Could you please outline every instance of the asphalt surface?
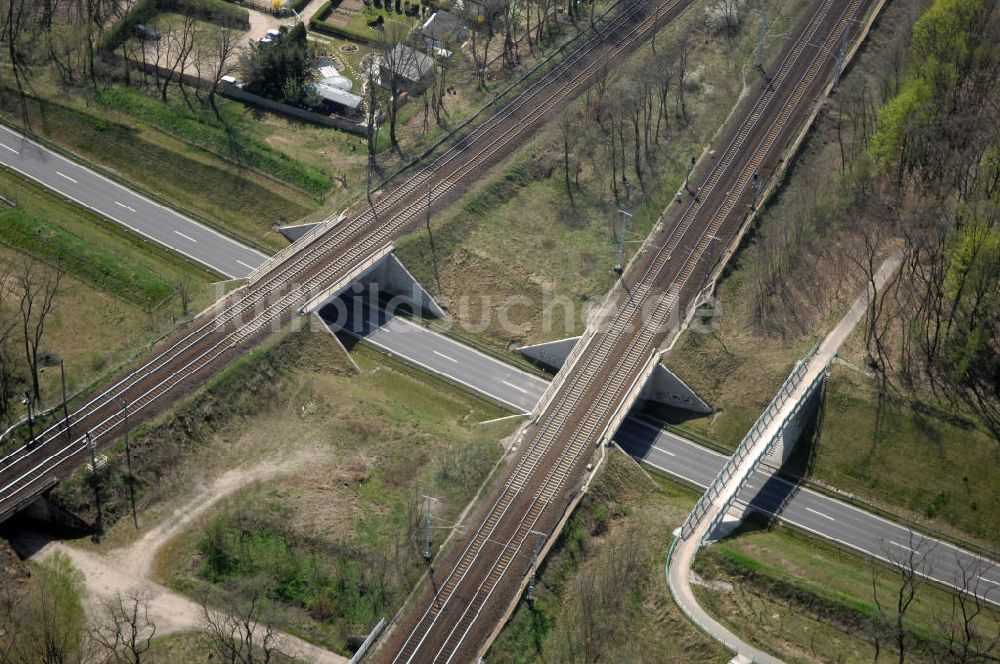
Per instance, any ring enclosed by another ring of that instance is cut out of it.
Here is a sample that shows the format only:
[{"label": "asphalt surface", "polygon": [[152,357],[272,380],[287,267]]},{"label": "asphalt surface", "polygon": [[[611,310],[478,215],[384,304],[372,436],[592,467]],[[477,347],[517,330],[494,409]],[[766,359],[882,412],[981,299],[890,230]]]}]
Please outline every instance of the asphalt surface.
[{"label": "asphalt surface", "polygon": [[[924,537],[919,533],[839,500],[758,470],[740,494],[736,502],[843,547],[895,564],[906,564],[912,549],[923,573],[933,580],[952,587],[973,589],[984,598],[1000,605],[1000,568],[994,563],[942,541]],[[548,385],[545,379],[522,371],[472,349],[455,340],[403,319],[364,305],[365,316],[339,316],[340,324],[335,324],[336,312],[329,306],[320,313],[332,329],[343,329],[383,350],[518,411],[530,412]],[[707,488],[729,457],[629,416],[613,438],[630,455],[645,464],[697,488]]]},{"label": "asphalt surface", "polygon": [[0,124],[0,164],[33,180],[45,187],[119,224],[228,278],[244,277],[266,260],[267,256],[242,244],[175,211],[129,190],[113,181],[50,150]]},{"label": "asphalt surface", "polygon": [[404,360],[421,367],[439,376],[522,413],[529,413],[538,402],[549,383],[545,379],[515,368],[506,363],[405,319],[364,303],[346,303],[355,297],[342,299],[320,310],[320,316],[332,331],[342,330]]}]

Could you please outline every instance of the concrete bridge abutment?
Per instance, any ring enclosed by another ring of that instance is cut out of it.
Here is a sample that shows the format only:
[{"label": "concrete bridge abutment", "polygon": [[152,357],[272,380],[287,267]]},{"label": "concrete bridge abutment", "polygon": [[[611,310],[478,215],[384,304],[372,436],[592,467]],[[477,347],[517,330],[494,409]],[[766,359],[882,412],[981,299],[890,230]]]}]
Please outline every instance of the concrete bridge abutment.
[{"label": "concrete bridge abutment", "polygon": [[[650,373],[637,399],[649,401],[701,414],[711,414],[714,410],[696,392],[662,364],[662,353],[656,365]],[[551,372],[558,372],[582,337],[578,336],[519,348],[522,355],[534,363]]]},{"label": "concrete bridge abutment", "polygon": [[392,252],[394,248],[390,246],[361,265],[344,278],[311,298],[299,311],[303,314],[311,314],[330,305],[343,309],[347,316],[347,304],[341,299],[346,295],[365,297],[374,306],[392,311],[401,304],[420,314],[426,314],[432,317],[445,317],[444,310]]}]

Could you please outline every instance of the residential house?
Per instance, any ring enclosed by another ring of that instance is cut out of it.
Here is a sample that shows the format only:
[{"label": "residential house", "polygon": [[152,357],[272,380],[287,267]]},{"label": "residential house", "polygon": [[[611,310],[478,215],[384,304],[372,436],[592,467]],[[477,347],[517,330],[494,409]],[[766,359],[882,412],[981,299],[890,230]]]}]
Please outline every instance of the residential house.
[{"label": "residential house", "polygon": [[442,10],[438,10],[431,14],[421,27],[421,33],[427,46],[437,54],[446,57],[450,57],[451,53],[450,49],[459,44],[463,43],[468,37],[468,30],[459,17],[449,12]]},{"label": "residential house", "polygon": [[433,78],[436,63],[432,57],[403,44],[398,44],[381,59],[379,66],[379,84],[386,88],[416,94],[420,92],[428,86]]}]

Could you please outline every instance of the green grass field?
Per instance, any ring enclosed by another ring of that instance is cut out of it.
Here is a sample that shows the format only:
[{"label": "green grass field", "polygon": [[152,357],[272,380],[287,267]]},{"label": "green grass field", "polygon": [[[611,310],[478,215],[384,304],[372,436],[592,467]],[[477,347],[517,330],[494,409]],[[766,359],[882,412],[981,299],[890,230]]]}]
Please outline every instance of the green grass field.
[{"label": "green grass field", "polygon": [[[700,587],[698,593],[709,609],[745,637],[768,648],[788,662],[872,662],[877,634],[881,636],[885,655],[895,658],[891,626],[900,586],[899,573],[790,529],[757,530],[751,526],[740,534],[718,543],[700,553],[695,567],[706,580],[730,583],[730,588],[719,584]],[[946,661],[950,656],[935,649],[947,646],[959,624],[952,612],[956,609],[951,592],[931,584],[921,584],[905,616],[909,651],[907,661]],[[990,640],[997,637],[999,613],[987,606],[971,625],[978,638]],[[876,590],[886,616],[880,612],[876,603]]]},{"label": "green grass field", "polygon": [[129,267],[125,262],[126,258],[88,244],[80,238],[55,225],[18,210],[0,212],[0,237],[4,243],[13,248],[27,253],[53,265],[61,265],[70,273],[102,290],[118,295],[139,306],[153,307],[163,302],[174,293],[174,286],[146,269],[136,266]]},{"label": "green grass field", "polygon": [[[216,293],[209,285],[220,278],[179,256],[124,229],[119,225],[52,194],[47,190],[16,173],[0,169],[0,193],[17,205],[16,210],[8,210],[2,214],[19,223],[8,222],[9,232],[4,233],[2,241],[12,247],[51,262],[62,260],[71,274],[110,294],[140,306],[158,305],[168,296],[172,295],[180,282],[187,282],[191,290],[194,306],[204,306]],[[179,302],[175,313],[180,316]]]},{"label": "green grass field", "polygon": [[333,185],[329,176],[312,167],[307,166],[268,146],[243,127],[242,118],[224,114],[228,127],[222,126],[210,109],[191,110],[175,95],[167,105],[147,94],[128,88],[113,88],[98,93],[94,99],[106,109],[131,116],[173,136],[226,157],[241,166],[258,170],[317,197],[326,193]]},{"label": "green grass field", "polygon": [[1000,547],[1000,499],[996,490],[1000,459],[997,442],[984,427],[958,412],[944,408],[928,394],[911,400],[879,402],[876,386],[858,373],[842,366],[834,366],[829,383],[822,428],[817,446],[813,478],[880,504],[902,508],[904,513],[960,538],[969,535],[993,549]]}]

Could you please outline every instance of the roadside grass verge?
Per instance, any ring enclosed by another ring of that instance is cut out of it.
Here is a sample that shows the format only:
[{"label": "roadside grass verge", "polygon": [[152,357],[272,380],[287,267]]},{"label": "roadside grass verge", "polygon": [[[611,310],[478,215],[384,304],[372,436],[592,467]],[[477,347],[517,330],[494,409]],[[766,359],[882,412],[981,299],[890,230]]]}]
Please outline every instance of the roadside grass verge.
[{"label": "roadside grass verge", "polygon": [[183,140],[231,159],[241,166],[255,169],[298,188],[315,197],[320,197],[332,187],[332,181],[327,175],[314,168],[305,165],[270,147],[243,129],[242,118],[225,113],[225,124],[221,124],[208,108],[196,113],[175,96],[167,105],[147,94],[128,88],[118,87],[99,92],[95,96],[96,101],[106,109],[125,114]]},{"label": "roadside grass verge", "polygon": [[[76,392],[131,359],[157,337],[224,294],[225,284],[214,283],[219,277],[89,211],[56,196],[18,174],[0,168],[0,192],[18,207],[0,212],[4,230],[0,242],[0,268],[16,270],[26,254],[50,264],[60,259],[67,264],[69,277],[62,282],[50,323],[46,327],[43,348],[46,364],[41,370],[43,403],[50,406],[60,397],[58,358],[65,360],[70,395]],[[189,298],[187,314],[176,291],[185,288]],[[19,233],[8,232],[12,220],[30,220],[19,226]]]},{"label": "roadside grass verge", "polygon": [[62,266],[71,274],[104,291],[115,294],[140,307],[152,307],[162,302],[174,293],[174,286],[142,267],[128,265],[122,257],[105,250],[91,246],[81,239],[53,224],[48,223],[19,210],[0,211],[0,241],[17,250],[25,252],[50,264]]},{"label": "roadside grass verge", "polygon": [[[284,240],[271,228],[276,224],[297,220],[315,207],[315,203],[302,194],[252,172],[240,169],[224,160],[160,132],[130,126],[81,110],[50,101],[31,98],[26,101],[32,130],[43,138],[108,169],[118,176],[136,183],[143,189],[197,215],[203,220],[245,243],[271,250],[284,246]],[[0,96],[0,108],[12,122],[21,116],[13,93]]]},{"label": "roadside grass verge", "polygon": [[928,394],[905,399],[879,398],[877,386],[864,376],[845,366],[834,365],[828,382],[823,420],[812,466],[812,478],[896,511],[901,510],[919,523],[928,523],[959,539],[971,536],[993,550],[1000,549],[1000,497],[996,490],[996,479],[1000,470],[1000,453],[997,442],[981,424],[953,409],[945,409]]},{"label": "roadside grass verge", "polygon": [[[897,656],[894,612],[901,584],[899,572],[780,525],[769,530],[760,530],[750,521],[740,534],[726,539],[699,553],[695,568],[708,583],[695,589],[707,609],[743,636],[765,647],[788,661],[870,662],[880,642],[883,655]],[[920,584],[904,619],[908,661],[943,661],[949,657],[947,650],[949,640],[962,632],[952,593],[933,584]],[[977,639],[995,639],[999,614],[988,605],[971,625]],[[884,613],[880,611],[875,600],[875,588]]]},{"label": "roadside grass verge", "polygon": [[673,601],[664,577],[664,555],[670,544],[672,529],[681,523],[696,500],[694,492],[660,478],[649,478],[619,450],[610,450],[607,465],[569,520],[538,574],[535,602],[522,601],[487,654],[488,661],[523,664],[538,662],[611,661],[632,664],[663,662],[727,662],[730,654],[687,620]]},{"label": "roadside grass verge", "polygon": [[[189,286],[192,297],[192,309],[197,310],[220,295],[210,284],[221,279],[217,275],[179,255],[124,228],[119,224],[64,199],[17,173],[0,168],[0,193],[13,202],[18,210],[77,239],[92,251],[111,254],[125,268],[139,270],[154,275],[174,288],[183,282]],[[106,280],[99,285],[113,295],[124,297],[120,290],[130,286]],[[179,302],[173,302],[172,315],[182,315]]]}]

